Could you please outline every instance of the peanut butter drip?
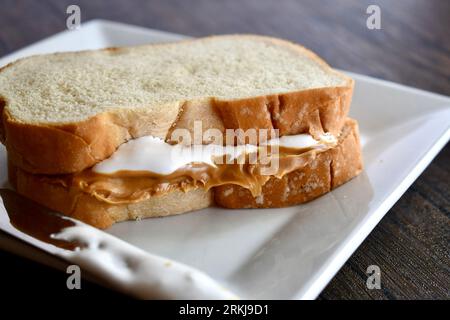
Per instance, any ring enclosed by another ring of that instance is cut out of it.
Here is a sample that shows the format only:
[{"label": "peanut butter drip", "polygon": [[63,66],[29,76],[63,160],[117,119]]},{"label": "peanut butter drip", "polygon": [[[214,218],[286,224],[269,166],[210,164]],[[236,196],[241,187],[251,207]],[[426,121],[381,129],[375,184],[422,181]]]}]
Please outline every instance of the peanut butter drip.
[{"label": "peanut butter drip", "polygon": [[317,153],[324,150],[311,148],[295,149],[280,147],[278,153],[265,155],[263,160],[258,153],[256,163],[251,161],[251,154],[245,155],[245,159],[235,160],[235,163],[229,163],[224,159],[217,159],[215,166],[204,163],[193,163],[185,166],[167,175],[162,175],[146,171],[119,171],[112,174],[100,174],[89,169],[62,180],[61,183],[66,185],[75,193],[80,190],[93,196],[102,201],[112,204],[118,204],[138,202],[154,196],[163,194],[175,189],[186,191],[200,187],[207,189],[226,184],[233,184],[241,186],[250,190],[253,196],[258,196],[262,191],[262,186],[273,176],[280,178],[287,173],[300,169],[312,161]]}]

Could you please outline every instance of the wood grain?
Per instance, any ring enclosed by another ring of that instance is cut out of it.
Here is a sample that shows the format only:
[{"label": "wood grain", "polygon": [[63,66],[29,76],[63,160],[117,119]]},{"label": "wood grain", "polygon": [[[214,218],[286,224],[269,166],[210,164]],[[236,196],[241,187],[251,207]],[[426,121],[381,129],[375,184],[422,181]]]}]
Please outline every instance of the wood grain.
[{"label": "wood grain", "polygon": [[[98,18],[107,19],[195,36],[228,33],[251,33],[272,35],[299,42],[312,49],[335,67],[369,75],[450,96],[450,0],[406,0],[402,1],[376,0],[311,0],[299,1],[289,0],[273,1],[251,0],[242,1],[178,0],[169,1],[119,0],[100,1],[46,0],[3,0],[0,15],[0,56],[65,29],[66,7],[70,4],[77,4],[81,7],[82,21]],[[450,233],[450,146],[446,147],[390,211],[321,294],[321,299],[373,299],[450,298],[450,259],[449,255]],[[38,278],[48,279],[47,288],[54,289],[56,294],[66,289],[61,274],[0,251],[0,278],[9,290],[19,292],[28,284],[27,291],[43,283],[28,277],[26,282],[9,281],[39,268]],[[373,264],[380,266],[382,274],[382,290],[367,290],[366,285],[366,267]],[[370,3],[379,5],[382,13],[381,30],[366,29],[366,9]],[[89,284],[83,291],[85,295],[108,294],[107,290]]]}]

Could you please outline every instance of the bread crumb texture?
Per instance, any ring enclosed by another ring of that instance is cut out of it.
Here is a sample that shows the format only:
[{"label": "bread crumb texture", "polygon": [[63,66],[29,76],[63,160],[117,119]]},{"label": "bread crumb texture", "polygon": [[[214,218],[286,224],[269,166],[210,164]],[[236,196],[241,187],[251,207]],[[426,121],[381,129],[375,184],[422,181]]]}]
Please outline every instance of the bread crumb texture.
[{"label": "bread crumb texture", "polygon": [[170,44],[149,45],[125,48],[34,56],[20,60],[4,68],[0,73],[0,95],[6,102],[6,107],[12,117],[19,121],[30,123],[67,123],[81,121],[104,111],[123,108],[128,109],[144,109],[149,112],[158,111],[168,104],[212,97],[219,99],[236,99],[326,87],[345,86],[346,78],[334,71],[312,53],[300,46],[285,41],[257,36],[219,36]]}]

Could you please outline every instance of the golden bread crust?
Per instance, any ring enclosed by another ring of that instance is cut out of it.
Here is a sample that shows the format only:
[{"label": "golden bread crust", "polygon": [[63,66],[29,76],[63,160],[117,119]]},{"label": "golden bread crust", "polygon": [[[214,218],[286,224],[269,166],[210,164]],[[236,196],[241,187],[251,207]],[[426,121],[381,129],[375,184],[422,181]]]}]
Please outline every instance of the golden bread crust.
[{"label": "golden bread crust", "polygon": [[362,170],[363,166],[361,150],[359,138],[358,126],[356,121],[348,119],[340,136],[340,140],[338,146],[318,154],[308,165],[301,169],[292,172],[285,175],[280,179],[273,177],[262,187],[262,194],[257,197],[253,197],[249,190],[236,185],[224,185],[215,188],[214,193],[215,201],[217,205],[228,208],[267,208],[291,206],[312,200],[324,194],[341,185],[359,174]]}]

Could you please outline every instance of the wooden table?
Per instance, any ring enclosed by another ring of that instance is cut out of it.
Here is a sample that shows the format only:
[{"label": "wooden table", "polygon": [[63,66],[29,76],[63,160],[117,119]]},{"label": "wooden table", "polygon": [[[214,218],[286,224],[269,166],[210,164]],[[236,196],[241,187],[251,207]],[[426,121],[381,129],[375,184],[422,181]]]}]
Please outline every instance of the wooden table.
[{"label": "wooden table", "polygon": [[[379,0],[343,0],[269,1],[257,0],[235,1],[188,0],[160,1],[111,0],[107,1],[41,0],[2,0],[0,15],[0,57],[65,28],[66,9],[69,4],[77,4],[81,7],[82,21],[98,18],[107,19],[194,36],[228,33],[253,33],[270,35],[297,41],[312,49],[335,67],[393,81],[450,96],[450,0],[405,0],[399,1]],[[450,148],[448,144],[438,156],[385,217],[321,294],[321,299],[361,299],[450,298],[450,259],[449,254],[450,232]],[[78,296],[117,295],[117,294],[84,281],[82,290],[68,291],[65,284],[66,275],[4,252],[0,252],[0,285],[10,293],[41,292],[44,287],[57,295]],[[382,273],[382,290],[370,290],[366,288],[366,268],[373,264],[379,265]],[[381,30],[369,30],[366,26],[366,9],[372,3],[381,8]]]}]

